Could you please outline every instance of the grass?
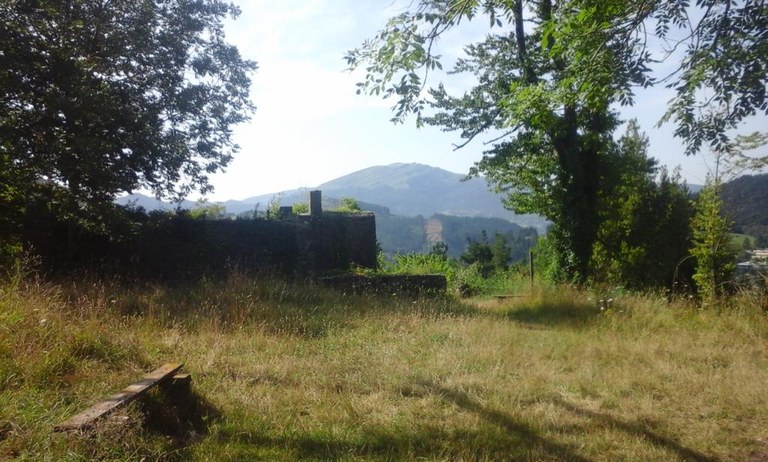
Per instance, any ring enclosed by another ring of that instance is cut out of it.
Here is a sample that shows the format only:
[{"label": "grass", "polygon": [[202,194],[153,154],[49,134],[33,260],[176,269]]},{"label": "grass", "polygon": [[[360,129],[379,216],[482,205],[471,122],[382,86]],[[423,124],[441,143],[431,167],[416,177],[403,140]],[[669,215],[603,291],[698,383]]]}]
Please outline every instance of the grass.
[{"label": "grass", "polygon": [[[599,461],[627,460],[768,461],[768,318],[756,297],[732,300],[728,309],[699,310],[684,303],[668,304],[660,298],[623,296],[608,310],[599,310],[589,295],[565,288],[543,289],[501,302],[491,298],[461,302],[451,298],[421,299],[343,295],[320,288],[261,277],[232,276],[226,281],[203,281],[194,286],[176,287],[86,281],[54,285],[30,280],[0,285],[0,460],[193,460],[452,460]],[[194,397],[183,405],[170,406],[158,395],[127,410],[127,426],[106,421],[97,431],[81,435],[51,433],[51,427],[99,399],[113,393],[165,361],[182,361],[193,377]]]}]

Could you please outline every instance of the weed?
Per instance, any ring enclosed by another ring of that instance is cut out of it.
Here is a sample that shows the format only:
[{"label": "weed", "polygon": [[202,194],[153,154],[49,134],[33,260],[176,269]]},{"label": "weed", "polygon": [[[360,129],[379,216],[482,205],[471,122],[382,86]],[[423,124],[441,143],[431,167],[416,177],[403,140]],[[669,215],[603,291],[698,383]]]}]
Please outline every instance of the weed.
[{"label": "weed", "polygon": [[[564,287],[512,289],[521,296],[503,299],[416,298],[341,294],[325,288],[263,275],[254,279],[235,273],[228,278],[181,285],[133,285],[85,278],[68,284],[16,283],[0,287],[0,457],[24,460],[477,460],[746,460],[758,449],[768,427],[768,397],[763,386],[768,380],[768,320],[755,295],[741,294],[731,308],[705,309],[653,295],[644,296],[615,292],[613,304],[601,310],[595,295]],[[156,393],[86,435],[51,435],[51,427],[100,398],[116,392],[148,370],[166,361],[182,361],[193,378],[194,394],[176,399]]]}]

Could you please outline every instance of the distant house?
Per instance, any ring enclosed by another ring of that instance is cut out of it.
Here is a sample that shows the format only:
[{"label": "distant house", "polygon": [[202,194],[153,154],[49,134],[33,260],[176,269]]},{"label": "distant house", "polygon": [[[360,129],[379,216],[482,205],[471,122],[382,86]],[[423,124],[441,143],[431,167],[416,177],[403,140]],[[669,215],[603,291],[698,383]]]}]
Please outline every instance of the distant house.
[{"label": "distant house", "polygon": [[768,249],[755,249],[748,252],[750,258],[748,261],[742,262],[737,264],[737,273],[742,274],[757,273],[755,272],[764,273],[768,273]]},{"label": "distant house", "polygon": [[748,252],[752,262],[765,264],[768,263],[768,249],[756,249]]}]

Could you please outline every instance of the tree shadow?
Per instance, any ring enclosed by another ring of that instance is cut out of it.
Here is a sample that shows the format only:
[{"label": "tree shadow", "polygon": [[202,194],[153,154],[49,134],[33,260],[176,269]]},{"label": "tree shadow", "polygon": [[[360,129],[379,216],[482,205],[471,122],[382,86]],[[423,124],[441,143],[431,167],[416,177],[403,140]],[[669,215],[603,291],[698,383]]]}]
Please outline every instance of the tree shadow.
[{"label": "tree shadow", "polygon": [[335,437],[328,434],[314,434],[280,437],[244,432],[231,429],[216,432],[216,445],[228,447],[228,454],[237,453],[241,460],[259,460],[273,458],[281,460],[346,460],[357,457],[369,460],[420,460],[424,459],[457,460],[495,460],[518,461],[531,460],[531,450],[543,450],[547,459],[582,462],[587,460],[551,443],[541,441],[528,429],[517,428],[522,431],[503,433],[509,428],[502,428],[500,432],[491,431],[487,428],[447,430],[434,425],[425,424],[415,432],[391,430],[374,430],[344,438]]},{"label": "tree shadow", "polygon": [[159,460],[153,458],[159,451],[163,453],[162,460],[170,462],[188,460],[184,453],[196,443],[200,441],[209,433],[210,425],[221,418],[221,413],[216,407],[201,395],[190,390],[180,393],[170,393],[166,390],[160,390],[156,387],[128,405],[82,429],[60,434],[61,438],[52,439],[53,447],[84,460],[128,460]]},{"label": "tree shadow", "polygon": [[[215,446],[242,460],[344,460],[357,457],[373,460],[407,460],[437,458],[452,460],[503,460],[516,461],[529,460],[534,456],[548,460],[589,462],[588,458],[580,455],[575,447],[546,438],[534,427],[504,412],[484,405],[464,392],[446,387],[428,380],[420,380],[400,390],[405,397],[423,397],[434,396],[467,412],[475,414],[488,424],[470,428],[446,428],[429,422],[417,428],[400,429],[396,426],[378,427],[351,433],[347,436],[341,436],[331,431],[319,431],[295,434],[275,435],[228,424],[224,421],[210,437]],[[624,421],[610,415],[581,408],[556,396],[551,402],[580,417],[588,419],[605,428],[621,430],[631,436],[676,454],[680,460],[699,462],[719,462],[719,459],[682,445],[673,439],[648,429],[641,424]],[[160,419],[155,413],[149,429],[174,439],[180,461],[193,455],[195,444],[201,441],[211,423],[221,417],[214,407],[203,398],[193,403],[186,418],[173,418],[169,421]],[[584,431],[580,424],[576,430]]]},{"label": "tree shadow", "polygon": [[521,440],[525,446],[531,449],[537,448],[543,451],[548,456],[560,460],[580,462],[588,462],[588,459],[575,453],[573,447],[552,441],[543,437],[531,426],[516,420],[506,413],[484,406],[463,392],[444,387],[430,381],[418,381],[418,385],[463,409],[478,415],[485,420]]},{"label": "tree shadow", "polygon": [[547,301],[528,306],[518,306],[510,309],[503,315],[508,319],[527,325],[553,327],[561,326],[568,327],[584,327],[589,325],[596,320],[600,313],[600,309],[593,305],[585,303],[569,302],[562,302],[552,303]]},{"label": "tree shadow", "polygon": [[640,423],[627,422],[610,415],[593,411],[579,407],[558,397],[553,397],[551,401],[576,415],[590,419],[597,422],[601,425],[606,427],[618,429],[630,435],[650,442],[655,445],[666,449],[677,454],[683,460],[687,460],[697,462],[720,462],[718,459],[682,445],[673,439],[650,430],[646,428]]},{"label": "tree shadow", "polygon": [[[211,436],[211,444],[239,460],[345,460],[357,458],[369,460],[410,460],[425,459],[456,460],[492,460],[525,461],[538,457],[545,460],[589,462],[587,458],[578,454],[575,448],[545,438],[538,433],[536,429],[500,411],[484,406],[463,392],[449,389],[428,381],[420,381],[400,391],[407,397],[433,396],[459,407],[463,411],[474,413],[484,420],[485,424],[466,428],[447,428],[439,423],[427,422],[417,428],[400,428],[395,425],[376,427],[351,432],[343,437],[332,431],[319,430],[298,434],[274,435],[258,430],[252,430],[223,422]],[[195,449],[189,446],[186,450],[191,453]]]}]

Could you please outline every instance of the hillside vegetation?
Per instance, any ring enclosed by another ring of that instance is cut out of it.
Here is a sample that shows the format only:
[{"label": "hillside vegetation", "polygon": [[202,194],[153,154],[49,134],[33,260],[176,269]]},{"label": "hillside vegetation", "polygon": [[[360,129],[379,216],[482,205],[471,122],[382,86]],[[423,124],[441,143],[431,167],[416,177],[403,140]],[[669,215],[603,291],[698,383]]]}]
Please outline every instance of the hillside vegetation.
[{"label": "hillside vegetation", "polygon": [[757,241],[757,245],[761,247],[768,247],[768,174],[760,175],[744,175],[724,184],[722,195],[726,213],[733,222],[735,231],[755,237]]},{"label": "hillside vegetation", "polygon": [[[682,301],[669,304],[660,298],[618,297],[608,310],[599,310],[594,296],[564,288],[540,289],[500,302],[492,298],[462,302],[450,297],[417,299],[343,294],[263,276],[254,279],[233,273],[227,280],[186,286],[130,285],[83,279],[58,284],[42,283],[27,275],[0,286],[0,460],[150,460],[183,461],[260,460],[563,460],[586,461],[641,460],[737,461],[766,459],[768,433],[768,322],[764,301],[743,295],[723,309],[696,309]],[[176,409],[154,397],[127,410],[128,424],[104,423],[93,434],[52,434],[51,427],[166,361],[181,361],[193,377],[194,400]]]}]

